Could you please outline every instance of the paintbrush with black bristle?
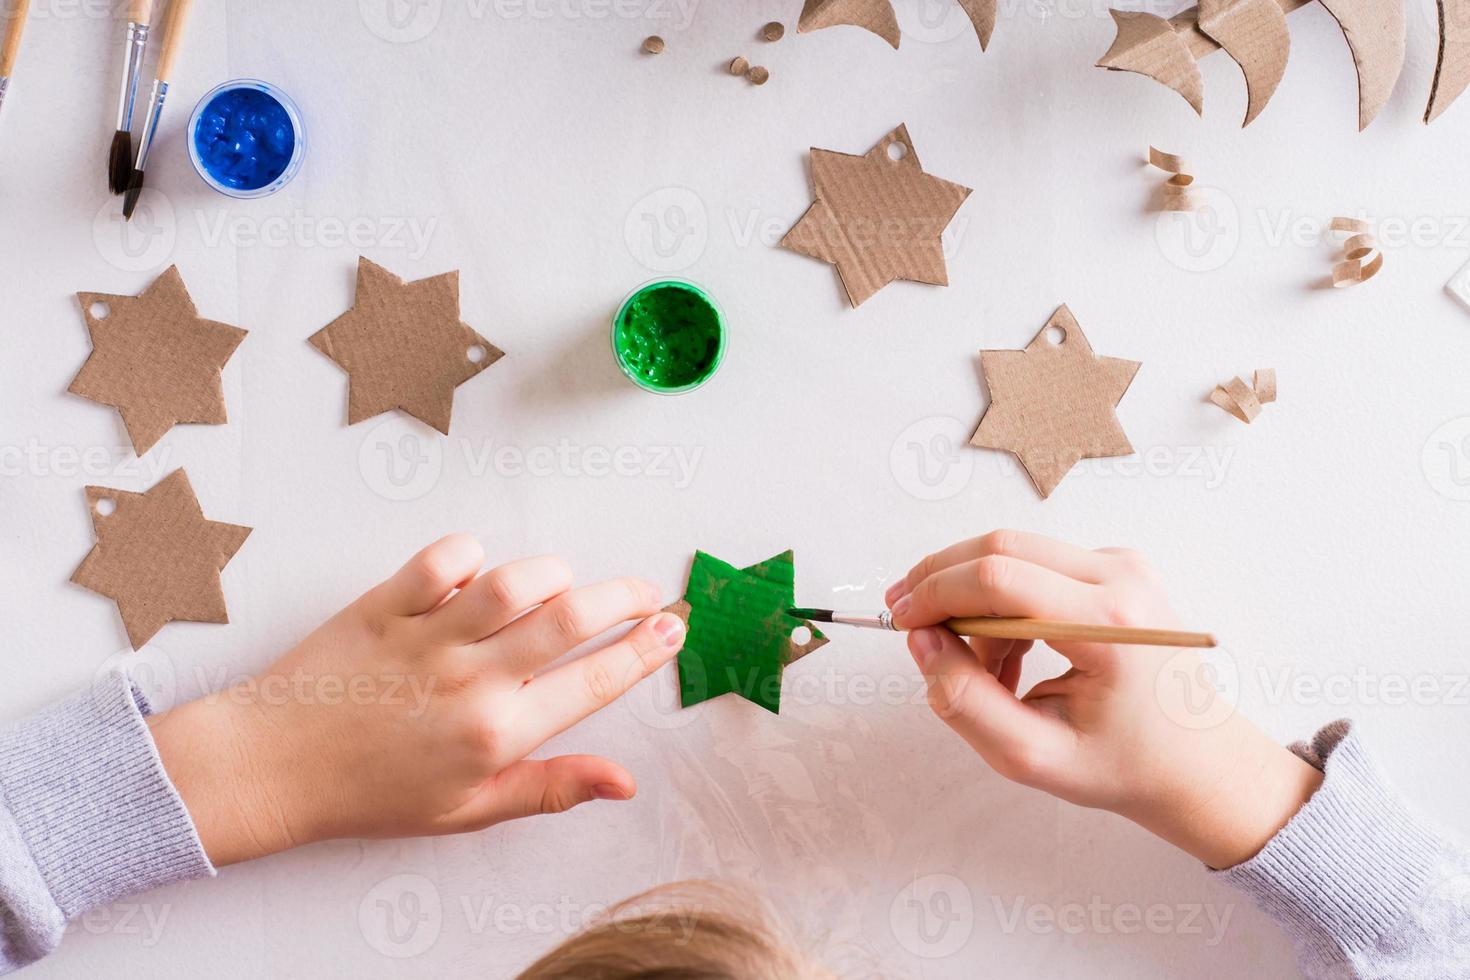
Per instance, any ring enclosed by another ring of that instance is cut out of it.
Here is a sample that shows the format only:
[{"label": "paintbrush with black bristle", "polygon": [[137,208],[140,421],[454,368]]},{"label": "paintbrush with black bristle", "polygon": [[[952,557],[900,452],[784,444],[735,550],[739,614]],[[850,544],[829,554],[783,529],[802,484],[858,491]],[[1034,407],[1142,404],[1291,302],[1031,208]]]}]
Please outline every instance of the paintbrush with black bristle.
[{"label": "paintbrush with black bristle", "polygon": [[113,194],[123,194],[127,188],[133,163],[131,132],[136,97],[146,49],[152,4],[151,0],[131,0],[126,38],[126,52],[125,67],[119,99],[116,128],[110,150],[108,167],[109,187]]},{"label": "paintbrush with black bristle", "polygon": [[154,82],[140,139],[135,163],[129,178],[124,196],[123,211],[125,219],[131,219],[143,188],[147,164],[169,88],[169,83],[189,12],[193,0],[169,0],[164,23],[164,35],[158,58]]},{"label": "paintbrush with black bristle", "polygon": [[[1113,644],[1200,648],[1216,647],[1216,639],[1211,634],[1169,629],[1159,629],[1090,624],[1028,618],[983,616],[952,618],[940,624],[958,636],[1008,639],[1037,640],[1045,642],[1089,642]],[[847,613],[815,608],[789,608],[786,614],[796,619],[873,629],[902,631],[893,622],[892,613],[886,609],[875,613]]]},{"label": "paintbrush with black bristle", "polygon": [[7,6],[0,0],[0,6],[4,7],[6,21],[3,44],[0,44],[0,106],[3,103],[11,81],[31,0],[13,0]]}]

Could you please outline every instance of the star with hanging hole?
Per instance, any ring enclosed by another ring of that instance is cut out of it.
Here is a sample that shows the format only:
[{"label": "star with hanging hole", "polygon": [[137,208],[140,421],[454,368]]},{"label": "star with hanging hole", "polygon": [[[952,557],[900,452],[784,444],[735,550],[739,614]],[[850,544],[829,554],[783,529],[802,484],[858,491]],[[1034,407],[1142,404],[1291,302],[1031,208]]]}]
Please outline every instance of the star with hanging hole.
[{"label": "star with hanging hole", "polygon": [[990,404],[970,442],[971,446],[1009,451],[1017,456],[1043,498],[1047,497],[1080,459],[1129,455],[1135,452],[1114,411],[1141,366],[1139,362],[1095,355],[1072,312],[1063,304],[1024,350],[982,350],[981,370],[990,393]]},{"label": "star with hanging hole", "polygon": [[[783,669],[826,644],[829,640],[809,622],[791,617],[787,611],[794,603],[794,554],[790,550],[741,570],[706,553],[696,552],[684,598],[665,608],[686,621],[687,637],[677,660],[683,708],[732,692],[775,713],[779,712]],[[792,634],[803,627],[811,634],[802,641]]]},{"label": "star with hanging hole", "polygon": [[244,329],[200,317],[177,268],[172,266],[137,296],[90,293],[77,294],[94,348],[67,390],[118,410],[137,455],[147,453],[176,423],[225,424],[227,419],[220,373],[246,335]]},{"label": "star with hanging hole", "polygon": [[184,469],[175,470],[148,491],[137,493],[95,486],[85,488],[97,542],[71,577],[70,581],[115,600],[133,649],[139,649],[170,621],[225,623],[229,621],[219,574],[251,533],[250,528],[206,519]]},{"label": "star with hanging hole", "polygon": [[394,410],[400,409],[446,435],[449,431],[455,389],[503,357],[504,353],[461,320],[458,271],[407,283],[364,257],[359,260],[354,307],[311,337],[309,342],[349,374],[348,425]]},{"label": "star with hanging hole", "polygon": [[811,169],[815,201],[780,242],[781,247],[834,264],[852,307],[857,307],[889,283],[900,279],[944,286],[949,283],[941,236],[972,190],[924,173],[905,126],[900,125],[863,156],[812,148]]}]

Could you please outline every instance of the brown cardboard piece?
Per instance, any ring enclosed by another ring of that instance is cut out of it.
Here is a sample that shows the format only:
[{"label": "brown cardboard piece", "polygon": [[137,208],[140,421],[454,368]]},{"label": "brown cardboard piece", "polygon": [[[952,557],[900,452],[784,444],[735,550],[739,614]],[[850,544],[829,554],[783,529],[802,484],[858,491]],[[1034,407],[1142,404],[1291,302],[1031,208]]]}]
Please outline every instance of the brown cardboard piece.
[{"label": "brown cardboard piece", "polygon": [[890,282],[900,279],[938,285],[948,285],[941,235],[972,190],[924,173],[905,126],[900,125],[863,156],[812,148],[811,171],[815,202],[782,239],[779,246],[834,264],[853,308],[858,306]]},{"label": "brown cardboard piece", "polygon": [[1264,108],[1284,75],[1290,48],[1290,39],[1284,12],[1275,0],[1200,0],[1198,7],[1198,26],[1201,31],[1216,41],[1238,63],[1246,80],[1248,99],[1243,126],[1248,126]]},{"label": "brown cardboard piece", "polygon": [[1203,96],[1203,81],[1197,64],[1188,44],[1167,20],[1146,12],[1110,10],[1118,32],[1113,43],[1096,65],[1111,70],[1135,72],[1154,79],[1177,92],[1202,116]]},{"label": "brown cardboard piece", "polygon": [[1264,404],[1274,402],[1277,397],[1276,372],[1271,367],[1255,370],[1252,384],[1248,385],[1238,376],[1223,385],[1216,385],[1209,397],[1210,401],[1244,423],[1249,424],[1258,417]]},{"label": "brown cardboard piece", "polygon": [[[991,400],[969,445],[1012,452],[1018,457],[1043,498],[1048,497],[1077,462],[1084,458],[1130,455],[1134,451],[1114,411],[1141,366],[1140,362],[1096,355],[1068,307],[1063,304],[1024,350],[982,350],[981,365]],[[1056,343],[1049,335],[1053,327],[1062,332]]]},{"label": "brown cardboard piece", "polygon": [[873,33],[885,40],[896,50],[900,44],[900,29],[890,0],[806,0],[798,22],[798,33],[806,33],[835,26],[846,25],[860,27]]},{"label": "brown cardboard piece", "polygon": [[397,408],[448,435],[455,388],[499,360],[505,353],[460,320],[458,271],[407,283],[365,258],[359,259],[354,307],[310,338],[310,342],[349,374],[348,425]]},{"label": "brown cardboard piece", "polygon": [[1368,223],[1360,219],[1336,217],[1330,223],[1329,232],[1347,235],[1342,245],[1343,255],[1341,260],[1334,265],[1332,272],[1332,285],[1336,288],[1344,288],[1360,284],[1370,279],[1381,270],[1384,259]]},{"label": "brown cardboard piece", "polygon": [[1171,175],[1161,187],[1159,205],[1162,210],[1187,212],[1195,210],[1197,203],[1190,189],[1195,177],[1186,172],[1189,168],[1182,158],[1149,146],[1148,161],[1150,165]]},{"label": "brown cardboard piece", "polygon": [[1321,0],[1322,4],[1340,24],[1354,60],[1359,82],[1359,130],[1364,130],[1387,102],[1404,65],[1406,53],[1406,34],[1404,0]]},{"label": "brown cardboard piece", "polygon": [[228,623],[228,616],[219,574],[251,533],[251,528],[207,520],[184,470],[178,468],[149,490],[138,494],[93,485],[85,488],[97,542],[71,577],[70,581],[115,600],[133,649],[140,648],[170,621]]},{"label": "brown cardboard piece", "polygon": [[[1220,49],[1221,45],[1199,28],[1199,7],[1190,7],[1170,19],[1171,26],[1182,36],[1196,60]],[[1313,0],[1273,0],[1284,14],[1289,14],[1313,2]]]},{"label": "brown cardboard piece", "polygon": [[242,329],[200,317],[177,268],[172,266],[137,296],[88,293],[77,294],[94,349],[68,388],[69,392],[117,409],[137,454],[147,453],[176,423],[223,424],[228,421],[219,374],[247,333]]},{"label": "brown cardboard piece", "polygon": [[1431,122],[1444,112],[1463,92],[1470,83],[1470,0],[1437,0],[1439,39],[1435,71],[1429,101],[1425,110],[1424,123]]},{"label": "brown cardboard piece", "polygon": [[995,26],[997,14],[997,0],[957,0],[969,18],[976,32],[982,51],[986,51]]}]

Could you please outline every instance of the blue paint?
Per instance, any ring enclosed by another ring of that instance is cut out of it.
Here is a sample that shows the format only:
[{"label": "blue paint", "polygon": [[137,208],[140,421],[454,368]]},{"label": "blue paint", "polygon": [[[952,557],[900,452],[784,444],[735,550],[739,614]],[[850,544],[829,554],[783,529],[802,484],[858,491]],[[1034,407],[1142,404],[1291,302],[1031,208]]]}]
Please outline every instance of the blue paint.
[{"label": "blue paint", "polygon": [[299,113],[290,98],[262,81],[244,80],[226,83],[206,95],[194,112],[190,127],[190,156],[202,177],[217,190],[235,197],[253,197],[271,193],[290,180],[299,167],[305,146]]}]

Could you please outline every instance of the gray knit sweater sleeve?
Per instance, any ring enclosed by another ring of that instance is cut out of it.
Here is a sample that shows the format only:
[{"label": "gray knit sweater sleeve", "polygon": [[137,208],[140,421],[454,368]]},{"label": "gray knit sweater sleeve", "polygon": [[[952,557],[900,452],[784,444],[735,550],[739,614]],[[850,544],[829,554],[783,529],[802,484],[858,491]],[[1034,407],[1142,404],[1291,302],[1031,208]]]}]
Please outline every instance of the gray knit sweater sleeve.
[{"label": "gray knit sweater sleeve", "polygon": [[12,971],[49,953],[60,941],[67,921],[90,907],[170,883],[214,874],[184,805],[167,776],[143,718],[151,711],[144,696],[119,672],[101,676],[89,690],[0,732],[0,972]]},{"label": "gray knit sweater sleeve", "polygon": [[1253,859],[1214,875],[1250,895],[1292,938],[1302,972],[1312,980],[1347,978],[1398,978],[1424,980],[1470,976],[1470,852],[1438,834],[1415,815],[1388,786],[1347,721],[1337,721],[1318,731],[1311,744],[1297,743],[1291,750],[1324,772],[1323,784],[1305,806]]}]

